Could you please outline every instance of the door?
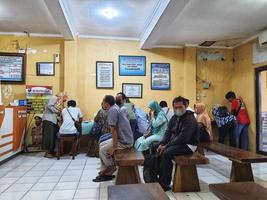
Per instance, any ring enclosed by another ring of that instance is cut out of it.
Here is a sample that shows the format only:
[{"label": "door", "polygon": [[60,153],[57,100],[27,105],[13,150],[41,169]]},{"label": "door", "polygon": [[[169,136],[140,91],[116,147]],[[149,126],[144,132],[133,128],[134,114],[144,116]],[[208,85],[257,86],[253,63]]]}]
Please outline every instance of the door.
[{"label": "door", "polygon": [[267,66],[266,66],[255,69],[256,82],[255,87],[256,85],[256,121],[257,141],[257,151],[258,153],[267,154]]}]

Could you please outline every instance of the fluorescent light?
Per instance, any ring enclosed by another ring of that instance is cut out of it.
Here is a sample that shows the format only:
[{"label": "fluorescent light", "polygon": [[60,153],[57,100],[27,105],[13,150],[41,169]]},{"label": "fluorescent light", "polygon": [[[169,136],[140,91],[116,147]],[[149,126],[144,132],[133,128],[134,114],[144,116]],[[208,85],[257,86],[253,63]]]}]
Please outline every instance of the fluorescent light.
[{"label": "fluorescent light", "polygon": [[109,8],[105,9],[103,9],[101,13],[103,14],[101,15],[103,15],[108,19],[112,19],[112,18],[117,16],[118,14],[118,12],[116,10]]}]

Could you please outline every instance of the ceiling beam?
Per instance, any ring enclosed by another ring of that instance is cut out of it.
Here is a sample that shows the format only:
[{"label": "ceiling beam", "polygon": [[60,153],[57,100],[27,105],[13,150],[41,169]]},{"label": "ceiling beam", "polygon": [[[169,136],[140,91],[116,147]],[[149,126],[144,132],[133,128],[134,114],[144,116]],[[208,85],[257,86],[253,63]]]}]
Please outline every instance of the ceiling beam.
[{"label": "ceiling beam", "polygon": [[72,22],[70,16],[71,16],[68,5],[67,5],[66,1],[62,0],[45,0],[45,3],[56,24],[60,32],[66,40],[74,40],[77,34],[75,30]]},{"label": "ceiling beam", "polygon": [[149,21],[145,29],[145,30],[141,36],[140,43],[140,48],[143,49],[150,49],[157,45],[156,44],[156,43],[165,32],[167,29],[183,10],[190,0],[159,0],[159,2],[155,8],[155,9],[152,16]]}]

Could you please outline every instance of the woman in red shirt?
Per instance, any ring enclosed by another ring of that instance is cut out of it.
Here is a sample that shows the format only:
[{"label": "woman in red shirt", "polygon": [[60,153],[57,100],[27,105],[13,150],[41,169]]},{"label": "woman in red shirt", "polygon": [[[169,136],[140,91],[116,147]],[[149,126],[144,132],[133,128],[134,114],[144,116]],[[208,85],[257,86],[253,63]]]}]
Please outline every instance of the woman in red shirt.
[{"label": "woman in red shirt", "polygon": [[236,134],[236,147],[241,148],[245,150],[248,150],[249,146],[248,129],[248,127],[250,123],[250,121],[247,110],[243,101],[241,98],[237,99],[235,93],[231,91],[225,95],[225,97],[230,103],[231,101],[231,110],[232,114],[236,116],[238,124]]}]

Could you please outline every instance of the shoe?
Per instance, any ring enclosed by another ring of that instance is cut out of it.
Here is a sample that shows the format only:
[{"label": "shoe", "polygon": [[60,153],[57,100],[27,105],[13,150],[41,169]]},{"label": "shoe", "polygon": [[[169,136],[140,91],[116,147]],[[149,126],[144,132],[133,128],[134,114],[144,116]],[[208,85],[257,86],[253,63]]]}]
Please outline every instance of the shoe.
[{"label": "shoe", "polygon": [[161,185],[162,188],[165,192],[171,190],[171,187],[169,186],[165,186]]},{"label": "shoe", "polygon": [[101,176],[97,176],[94,180],[93,178],[93,182],[100,182],[109,181],[113,179],[114,178],[116,177],[113,175],[111,176],[105,175]]}]

